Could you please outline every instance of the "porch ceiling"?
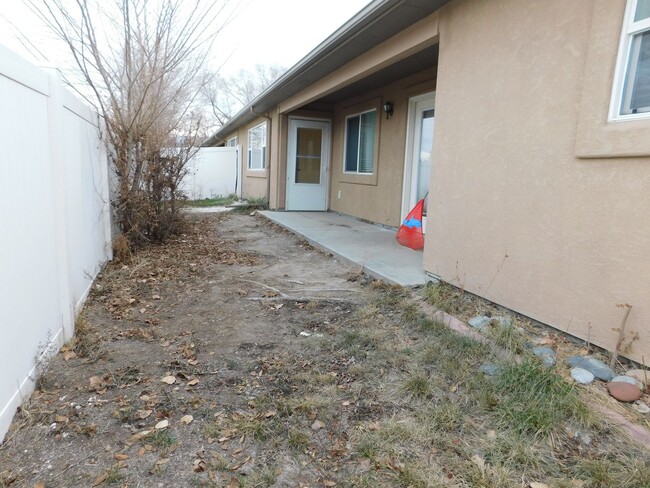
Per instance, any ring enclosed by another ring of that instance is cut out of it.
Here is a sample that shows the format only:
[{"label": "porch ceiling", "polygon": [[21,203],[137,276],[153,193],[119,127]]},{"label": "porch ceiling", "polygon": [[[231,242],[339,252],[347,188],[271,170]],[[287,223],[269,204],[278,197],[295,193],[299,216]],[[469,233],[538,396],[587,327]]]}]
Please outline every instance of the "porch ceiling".
[{"label": "porch ceiling", "polygon": [[438,60],[438,45],[436,44],[420,51],[410,56],[354,83],[321,98],[316,102],[330,104],[334,104],[343,100],[362,94],[379,87],[384,86],[420,72],[437,66]]}]

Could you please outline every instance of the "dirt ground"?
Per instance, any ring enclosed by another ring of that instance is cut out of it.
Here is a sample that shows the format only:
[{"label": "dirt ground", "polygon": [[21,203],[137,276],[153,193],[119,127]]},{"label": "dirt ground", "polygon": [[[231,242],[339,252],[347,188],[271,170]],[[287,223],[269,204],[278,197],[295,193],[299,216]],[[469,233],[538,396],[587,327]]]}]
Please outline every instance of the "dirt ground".
[{"label": "dirt ground", "polygon": [[565,417],[540,420],[533,431],[515,428],[501,399],[509,397],[512,386],[494,386],[476,370],[482,362],[497,359],[485,345],[457,337],[425,320],[416,307],[421,293],[378,284],[258,216],[217,214],[192,216],[186,233],[167,245],[139,252],[129,263],[110,263],[97,280],[77,328],[78,338],[63,348],[40,379],[37,391],[18,415],[0,450],[0,486],[51,487],[115,486],[142,487],[234,487],[521,486],[552,486],[576,488],[594,486],[650,487],[649,455],[610,426],[561,403],[557,410]]}]

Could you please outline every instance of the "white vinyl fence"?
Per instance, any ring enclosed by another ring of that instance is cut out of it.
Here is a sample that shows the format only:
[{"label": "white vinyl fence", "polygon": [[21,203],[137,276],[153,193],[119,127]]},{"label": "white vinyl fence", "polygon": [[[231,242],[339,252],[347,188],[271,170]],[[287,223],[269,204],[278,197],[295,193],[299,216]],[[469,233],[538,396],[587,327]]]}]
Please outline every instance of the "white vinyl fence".
[{"label": "white vinyl fence", "polygon": [[108,196],[108,171],[105,151],[98,135],[98,115],[64,89],[58,71],[40,69],[0,46],[0,441],[4,438],[16,409],[33,389],[35,375],[39,372],[38,362],[54,352],[73,335],[75,316],[83,304],[93,280],[103,263],[111,258],[110,211]]},{"label": "white vinyl fence", "polygon": [[235,193],[241,197],[241,165],[239,159],[239,149],[235,147],[203,147],[191,158],[187,165],[188,173],[183,180],[182,189],[190,201],[229,195]]}]

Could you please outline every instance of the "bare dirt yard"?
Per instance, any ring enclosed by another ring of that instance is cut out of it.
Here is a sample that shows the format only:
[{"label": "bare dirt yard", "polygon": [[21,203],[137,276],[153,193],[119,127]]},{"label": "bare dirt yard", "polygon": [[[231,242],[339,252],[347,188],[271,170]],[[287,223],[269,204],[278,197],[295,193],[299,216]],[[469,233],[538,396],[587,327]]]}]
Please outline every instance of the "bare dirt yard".
[{"label": "bare dirt yard", "polygon": [[[528,331],[557,349],[576,347],[561,336],[517,320],[491,330],[492,345],[459,335],[430,317],[435,307],[465,319],[475,313],[492,313],[487,304],[442,285],[410,291],[373,281],[259,217],[234,214],[192,215],[185,233],[164,246],[145,249],[125,263],[111,263],[104,269],[77,324],[77,338],[65,346],[39,378],[37,391],[17,415],[0,451],[0,486],[25,487],[444,487],[650,487],[650,455],[587,405],[596,401],[614,407],[601,386],[579,387],[569,379],[564,367],[548,368],[527,352]],[[641,425],[648,425],[645,417],[622,405],[622,414]],[[497,364],[500,370],[491,377],[478,371],[485,362]]]}]

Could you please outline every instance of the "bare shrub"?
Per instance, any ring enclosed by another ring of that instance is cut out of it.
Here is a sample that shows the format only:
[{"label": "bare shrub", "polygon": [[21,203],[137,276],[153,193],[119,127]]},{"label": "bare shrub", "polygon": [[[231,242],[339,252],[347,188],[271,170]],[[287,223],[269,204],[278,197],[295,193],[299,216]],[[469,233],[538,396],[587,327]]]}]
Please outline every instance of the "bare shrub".
[{"label": "bare shrub", "polygon": [[186,172],[186,163],[200,143],[197,139],[202,132],[202,113],[196,98],[208,80],[204,73],[205,60],[217,33],[227,20],[227,0],[78,0],[74,3],[63,0],[27,0],[30,6],[68,47],[74,59],[82,85],[76,89],[96,107],[105,125],[105,140],[115,180],[113,205],[117,224],[131,247],[165,239],[176,230],[180,216],[177,201],[181,197],[179,185]]}]

